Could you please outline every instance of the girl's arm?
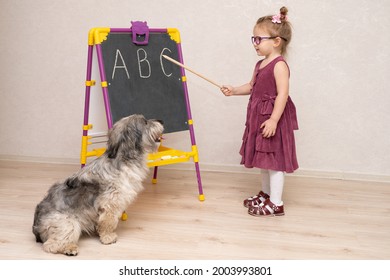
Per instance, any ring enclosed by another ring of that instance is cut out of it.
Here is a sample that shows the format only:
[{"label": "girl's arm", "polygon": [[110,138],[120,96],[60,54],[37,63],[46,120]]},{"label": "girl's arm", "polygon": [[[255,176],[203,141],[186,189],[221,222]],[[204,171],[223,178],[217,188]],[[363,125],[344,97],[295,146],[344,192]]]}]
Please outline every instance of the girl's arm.
[{"label": "girl's arm", "polygon": [[270,119],[261,124],[261,128],[264,128],[262,133],[264,137],[268,138],[275,135],[276,130],[278,122],[284,111],[287,101],[289,94],[289,71],[288,67],[285,62],[278,62],[275,66],[274,70],[274,74],[276,83],[277,91],[277,96],[275,100],[274,108],[271,115]]},{"label": "girl's arm", "polygon": [[249,95],[251,91],[252,87],[250,83],[248,83],[238,87],[234,87],[229,85],[224,85],[221,87],[221,91],[225,96],[242,95]]}]

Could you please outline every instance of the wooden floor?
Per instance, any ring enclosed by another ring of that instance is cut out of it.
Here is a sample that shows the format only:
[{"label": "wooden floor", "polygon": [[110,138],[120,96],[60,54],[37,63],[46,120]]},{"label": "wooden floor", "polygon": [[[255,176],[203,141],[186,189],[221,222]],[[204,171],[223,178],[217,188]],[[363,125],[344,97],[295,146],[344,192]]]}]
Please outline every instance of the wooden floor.
[{"label": "wooden floor", "polygon": [[[243,199],[258,192],[260,177],[254,174],[246,174],[211,172],[201,172],[206,200],[201,203],[197,198],[197,183],[194,171],[183,171],[160,168],[158,184],[154,185],[148,180],[145,184],[145,190],[127,211],[129,219],[119,224],[118,232],[119,238],[117,243],[112,245],[102,245],[97,237],[83,237],[80,241],[80,254],[74,259],[133,259],[156,260],[177,259],[221,260],[226,259],[236,260],[253,259],[280,260],[284,259],[307,260],[346,259],[350,260],[365,259],[390,259],[390,184],[370,182],[348,181],[287,176],[284,190],[285,216],[260,218],[250,216],[242,205]],[[70,257],[45,253],[40,243],[36,243],[31,230],[35,205],[40,201],[51,184],[68,176],[80,167],[76,165],[27,163],[8,161],[0,161],[0,259],[69,259]]]}]

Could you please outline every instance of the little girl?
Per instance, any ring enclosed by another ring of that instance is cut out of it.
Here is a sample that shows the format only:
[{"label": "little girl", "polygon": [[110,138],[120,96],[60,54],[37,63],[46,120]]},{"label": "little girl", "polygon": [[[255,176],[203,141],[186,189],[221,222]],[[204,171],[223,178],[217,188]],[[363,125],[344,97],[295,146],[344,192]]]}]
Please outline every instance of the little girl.
[{"label": "little girl", "polygon": [[287,18],[287,8],[282,7],[278,15],[262,17],[258,19],[253,31],[252,43],[258,55],[265,57],[256,64],[252,79],[249,83],[236,87],[224,86],[220,89],[225,96],[240,95],[250,95],[247,111],[246,126],[243,137],[243,142],[240,151],[242,158],[241,164],[248,168],[256,167],[261,169],[262,189],[258,194],[244,200],[244,206],[248,208],[248,213],[255,216],[279,216],[284,215],[284,208],[282,198],[284,183],[284,172],[291,173],[298,168],[294,136],[294,130],[298,130],[298,125],[295,107],[289,95],[289,68],[282,55],[286,53],[286,48],[291,40],[291,26]]}]

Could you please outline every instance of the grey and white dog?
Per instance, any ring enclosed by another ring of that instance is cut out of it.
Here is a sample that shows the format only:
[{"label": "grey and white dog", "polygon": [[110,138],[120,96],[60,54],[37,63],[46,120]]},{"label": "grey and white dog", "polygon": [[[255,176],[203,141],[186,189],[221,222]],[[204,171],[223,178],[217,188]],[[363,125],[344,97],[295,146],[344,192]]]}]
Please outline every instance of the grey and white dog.
[{"label": "grey and white dog", "polygon": [[91,234],[98,233],[101,243],[106,244],[115,243],[117,239],[116,228],[123,211],[133,202],[137,195],[143,188],[142,182],[148,173],[147,160],[147,153],[156,152],[163,132],[162,121],[145,119],[142,115],[133,115],[119,120],[108,133],[107,149],[103,155],[96,159],[63,182],[54,184],[40,203],[36,207],[32,229],[37,242],[42,242],[44,251],[54,253],[61,253],[67,255],[78,255],[78,241],[82,233]]}]

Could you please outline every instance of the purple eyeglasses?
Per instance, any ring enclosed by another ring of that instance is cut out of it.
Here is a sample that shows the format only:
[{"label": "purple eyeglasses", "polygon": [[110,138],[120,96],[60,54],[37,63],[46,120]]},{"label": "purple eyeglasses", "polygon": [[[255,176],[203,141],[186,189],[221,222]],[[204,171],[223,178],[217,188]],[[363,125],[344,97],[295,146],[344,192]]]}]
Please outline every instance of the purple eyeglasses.
[{"label": "purple eyeglasses", "polygon": [[259,45],[260,44],[262,40],[270,39],[274,39],[279,37],[280,38],[284,40],[285,41],[286,41],[288,40],[284,38],[279,36],[270,36],[266,37],[256,36],[252,36],[251,39],[252,43],[256,45]]}]

